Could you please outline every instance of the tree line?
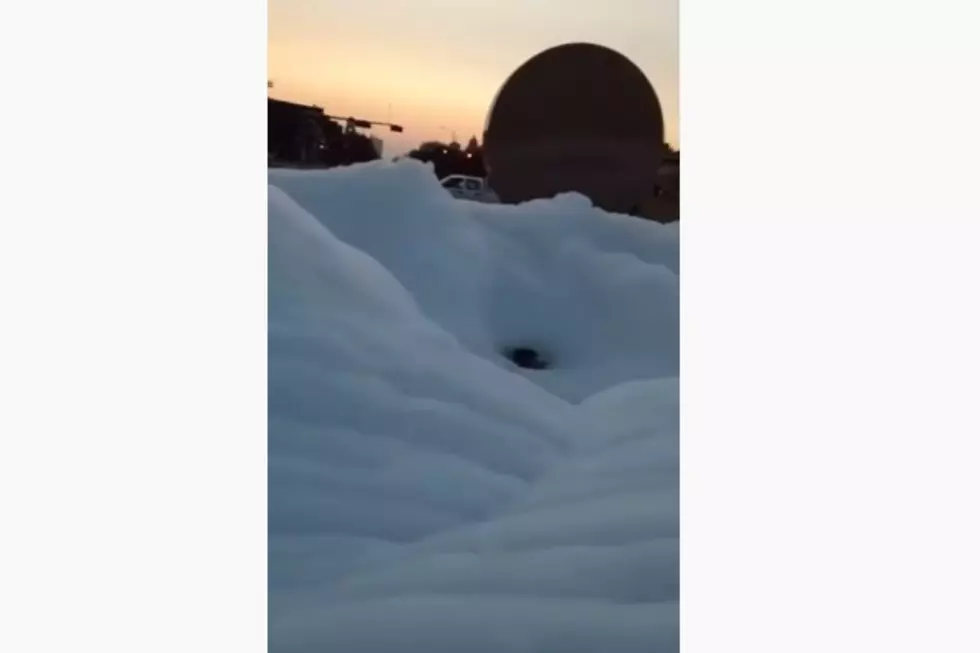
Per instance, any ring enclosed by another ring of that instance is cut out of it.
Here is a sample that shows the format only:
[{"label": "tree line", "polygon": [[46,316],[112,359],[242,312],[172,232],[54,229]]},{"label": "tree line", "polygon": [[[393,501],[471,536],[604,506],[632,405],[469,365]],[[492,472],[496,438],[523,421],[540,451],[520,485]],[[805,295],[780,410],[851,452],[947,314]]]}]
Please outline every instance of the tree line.
[{"label": "tree line", "polygon": [[[486,177],[483,148],[474,135],[464,148],[457,142],[445,143],[438,141],[426,141],[408,153],[406,157],[432,163],[436,176],[441,179],[453,174],[482,177]],[[675,160],[680,153],[665,142],[663,151],[667,157]]]},{"label": "tree line", "polygon": [[454,174],[482,177],[486,176],[482,146],[474,135],[465,147],[455,141],[447,144],[439,141],[426,141],[408,153],[407,157],[431,163],[437,177],[441,179]]}]

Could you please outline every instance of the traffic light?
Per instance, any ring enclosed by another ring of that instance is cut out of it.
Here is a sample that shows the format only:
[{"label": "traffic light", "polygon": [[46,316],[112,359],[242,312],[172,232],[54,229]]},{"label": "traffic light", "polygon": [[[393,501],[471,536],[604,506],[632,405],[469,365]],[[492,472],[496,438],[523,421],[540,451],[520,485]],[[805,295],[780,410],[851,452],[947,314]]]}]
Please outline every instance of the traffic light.
[{"label": "traffic light", "polygon": [[390,130],[391,132],[402,133],[403,131],[403,127],[399,125],[390,125]]}]

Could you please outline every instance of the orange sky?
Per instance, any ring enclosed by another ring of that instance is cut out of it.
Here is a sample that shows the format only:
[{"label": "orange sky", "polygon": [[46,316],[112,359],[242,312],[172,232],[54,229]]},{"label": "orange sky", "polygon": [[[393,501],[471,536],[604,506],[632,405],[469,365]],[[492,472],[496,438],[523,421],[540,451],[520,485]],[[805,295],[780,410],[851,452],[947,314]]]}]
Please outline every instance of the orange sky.
[{"label": "orange sky", "polygon": [[363,0],[362,4],[329,0],[269,0],[268,78],[275,83],[269,95],[280,99],[323,106],[328,114],[395,122],[406,127],[402,135],[376,129],[374,133],[385,141],[385,155],[401,154],[426,140],[449,140],[451,129],[463,143],[472,135],[480,137],[489,103],[508,75],[529,57],[548,47],[570,41],[589,41],[612,47],[632,59],[649,77],[663,105],[668,141],[677,148],[677,0],[606,0],[600,3],[575,3],[570,0],[497,0],[472,7],[446,0]]}]

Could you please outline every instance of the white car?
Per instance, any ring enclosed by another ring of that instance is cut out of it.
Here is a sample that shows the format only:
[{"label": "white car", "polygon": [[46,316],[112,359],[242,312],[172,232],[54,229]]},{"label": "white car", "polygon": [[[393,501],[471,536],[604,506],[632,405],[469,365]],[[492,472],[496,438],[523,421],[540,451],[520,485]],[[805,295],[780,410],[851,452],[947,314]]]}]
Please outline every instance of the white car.
[{"label": "white car", "polygon": [[455,198],[488,203],[500,203],[499,198],[483,178],[463,175],[450,175],[440,181],[441,185],[451,193]]}]

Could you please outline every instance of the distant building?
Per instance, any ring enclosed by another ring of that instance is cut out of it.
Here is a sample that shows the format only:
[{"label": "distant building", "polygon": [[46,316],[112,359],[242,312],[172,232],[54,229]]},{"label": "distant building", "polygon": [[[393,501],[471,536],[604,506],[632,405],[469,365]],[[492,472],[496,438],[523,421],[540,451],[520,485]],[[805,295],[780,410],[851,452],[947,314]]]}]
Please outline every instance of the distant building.
[{"label": "distant building", "polygon": [[383,140],[374,136],[370,136],[370,140],[373,147],[379,158],[383,156]]},{"label": "distant building", "polygon": [[268,153],[270,162],[276,162],[302,164],[314,164],[321,160],[321,153],[329,144],[342,136],[342,129],[339,124],[327,118],[320,107],[304,105],[268,98]]},{"label": "distant building", "polygon": [[666,195],[674,197],[679,196],[679,152],[670,152],[665,156],[657,173],[657,179],[658,195]]},{"label": "distant building", "polygon": [[[305,105],[268,98],[268,162],[270,166],[331,167],[380,159],[381,141],[359,133],[358,128],[371,128],[375,123],[353,118],[341,119],[325,114],[322,108],[314,105]],[[401,131],[401,126],[392,126],[392,131]]]},{"label": "distant building", "polygon": [[667,152],[656,174],[654,196],[643,201],[635,210],[634,214],[656,221],[665,223],[679,220],[680,216],[679,195],[679,152]]}]

